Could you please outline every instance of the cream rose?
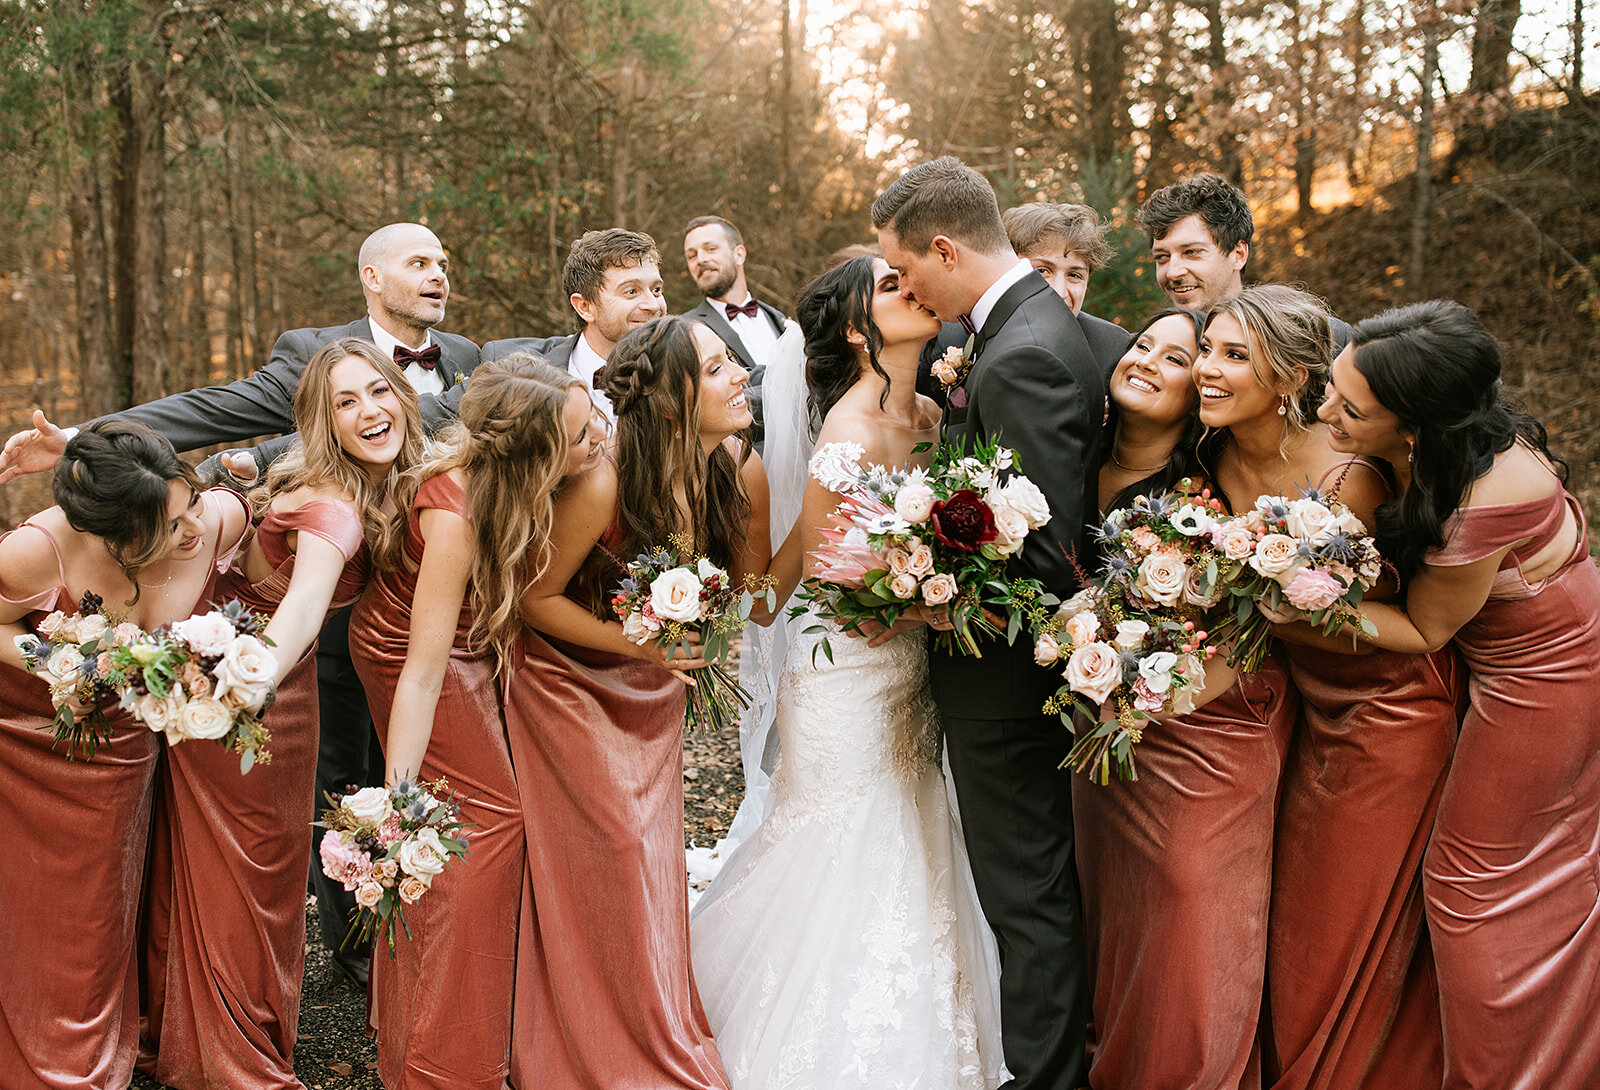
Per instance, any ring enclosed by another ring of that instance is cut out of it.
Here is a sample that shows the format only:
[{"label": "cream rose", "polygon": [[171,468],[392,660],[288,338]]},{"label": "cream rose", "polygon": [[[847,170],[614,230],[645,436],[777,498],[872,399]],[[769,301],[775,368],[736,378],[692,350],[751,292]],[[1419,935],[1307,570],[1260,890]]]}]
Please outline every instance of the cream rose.
[{"label": "cream rose", "polygon": [[392,885],[398,876],[400,868],[393,859],[384,859],[373,863],[371,870],[372,878],[385,886]]},{"label": "cream rose", "polygon": [[158,697],[150,693],[145,693],[136,699],[131,709],[133,715],[156,733],[164,733],[172,726],[178,711],[177,706],[167,698]]},{"label": "cream rose", "polygon": [[52,688],[74,686],[79,682],[82,676],[83,656],[75,644],[67,644],[56,648],[49,656],[45,665],[51,677],[46,679]]},{"label": "cream rose", "polygon": [[930,605],[939,605],[949,603],[955,596],[958,588],[955,578],[948,573],[938,573],[923,582],[921,588],[924,601]]},{"label": "cream rose", "polygon": [[894,511],[907,522],[915,524],[925,522],[930,516],[932,507],[936,499],[931,489],[921,482],[909,482],[897,492],[894,504]]},{"label": "cream rose", "polygon": [[1324,538],[1335,526],[1335,518],[1332,511],[1319,501],[1303,497],[1288,504],[1289,512],[1286,522],[1290,534],[1307,540]]},{"label": "cream rose", "polygon": [[699,620],[701,616],[700,596],[702,589],[701,580],[692,572],[683,568],[675,568],[660,574],[650,585],[651,601],[655,614],[663,620],[681,622],[691,622]]},{"label": "cream rose", "polygon": [[179,734],[186,738],[205,740],[214,740],[225,736],[231,728],[234,714],[216,699],[206,696],[186,700],[179,714],[176,729]]},{"label": "cream rose", "polygon": [[1029,530],[1027,519],[1023,514],[1002,502],[999,506],[992,505],[997,536],[993,544],[1000,556],[1010,556],[1019,550]]},{"label": "cream rose", "polygon": [[1229,560],[1242,560],[1252,555],[1256,542],[1255,534],[1249,529],[1236,520],[1227,523],[1222,534],[1221,547],[1224,554]]},{"label": "cream rose", "polygon": [[1167,606],[1175,605],[1180,601],[1188,574],[1188,566],[1178,554],[1164,550],[1158,550],[1149,554],[1140,564],[1134,584],[1136,590],[1148,600]]},{"label": "cream rose", "polygon": [[908,600],[915,596],[918,584],[916,577],[904,571],[893,576],[890,583],[890,590],[897,597],[904,600]]},{"label": "cream rose", "polygon": [[918,544],[910,553],[907,570],[919,578],[926,576],[932,572],[934,567],[934,556],[931,548],[926,545]]},{"label": "cream rose", "polygon": [[1117,624],[1114,642],[1117,647],[1126,650],[1134,650],[1141,646],[1150,630],[1149,624],[1139,620],[1124,620]]},{"label": "cream rose", "polygon": [[140,627],[130,622],[121,622],[112,629],[112,639],[114,643],[123,646],[130,646],[144,634]]},{"label": "cream rose", "polygon": [[941,358],[934,361],[931,368],[933,376],[944,386],[952,386],[957,380],[957,373],[955,368],[947,359]]},{"label": "cream rose", "polygon": [[1341,507],[1334,516],[1332,523],[1333,527],[1349,535],[1364,535],[1368,532],[1363,521],[1347,508]]},{"label": "cream rose", "polygon": [[368,881],[363,883],[355,890],[355,900],[360,907],[369,910],[374,909],[382,899],[383,891],[382,887],[374,882]]},{"label": "cream rose", "polygon": [[415,903],[429,888],[429,884],[414,876],[408,875],[399,883],[398,894],[402,902],[409,905]]},{"label": "cream rose", "polygon": [[190,617],[172,624],[171,629],[174,637],[186,643],[201,655],[211,657],[223,655],[230,644],[238,635],[234,626],[221,612],[213,611],[206,614]]},{"label": "cream rose", "polygon": [[40,621],[36,627],[38,633],[47,640],[53,640],[67,625],[70,618],[63,612],[58,610],[52,612]]},{"label": "cream rose", "polygon": [[432,828],[424,828],[402,844],[398,853],[398,862],[402,871],[429,884],[435,876],[442,872],[448,855],[436,830]]},{"label": "cream rose", "polygon": [[1097,597],[1094,591],[1086,589],[1078,592],[1060,604],[1057,608],[1055,615],[1056,619],[1064,621],[1072,615],[1092,607]]},{"label": "cream rose", "polygon": [[642,646],[650,639],[651,633],[639,611],[633,611],[622,621],[623,634],[629,641]]},{"label": "cream rose", "polygon": [[1100,631],[1100,621],[1094,612],[1085,610],[1067,619],[1063,632],[1067,638],[1070,646],[1077,648],[1092,642]]},{"label": "cream rose", "polygon": [[1204,568],[1192,567],[1185,579],[1184,598],[1188,603],[1203,609],[1214,606],[1222,596],[1223,586],[1219,578],[1208,592],[1202,585],[1206,575]]},{"label": "cream rose", "polygon": [[110,623],[105,616],[100,614],[89,614],[78,617],[76,637],[78,643],[84,643],[101,638],[110,630]]},{"label": "cream rose", "polygon": [[1248,562],[1251,567],[1264,576],[1274,579],[1296,565],[1299,545],[1295,539],[1287,535],[1274,533],[1266,535],[1259,540]]},{"label": "cream rose", "polygon": [[1038,529],[1047,524],[1052,516],[1048,503],[1041,490],[1026,477],[1016,475],[1000,491],[1006,505],[1023,516],[1030,530]]},{"label": "cream rose", "polygon": [[1068,660],[1064,676],[1070,687],[1097,704],[1104,702],[1122,681],[1121,659],[1116,649],[1103,642],[1092,642],[1074,650]]},{"label": "cream rose", "polygon": [[701,557],[696,564],[696,571],[699,578],[703,581],[709,580],[714,576],[724,575],[724,571],[707,558]]},{"label": "cream rose", "polygon": [[907,573],[909,569],[910,555],[908,551],[897,547],[892,547],[886,551],[884,558],[888,571],[893,575],[897,576]]},{"label": "cream rose", "polygon": [[349,795],[340,803],[356,820],[370,824],[375,827],[380,826],[393,812],[390,794],[385,787],[367,787]]},{"label": "cream rose", "polygon": [[259,710],[273,689],[278,667],[277,661],[269,648],[254,636],[242,635],[236,637],[223,646],[222,659],[213,670],[216,686],[213,694],[218,701],[225,701],[231,693],[237,698],[229,707],[242,700],[242,707],[252,710]]},{"label": "cream rose", "polygon": [[1058,661],[1060,654],[1060,646],[1057,640],[1048,633],[1043,633],[1036,642],[1034,656],[1035,663],[1042,667],[1051,667]]}]

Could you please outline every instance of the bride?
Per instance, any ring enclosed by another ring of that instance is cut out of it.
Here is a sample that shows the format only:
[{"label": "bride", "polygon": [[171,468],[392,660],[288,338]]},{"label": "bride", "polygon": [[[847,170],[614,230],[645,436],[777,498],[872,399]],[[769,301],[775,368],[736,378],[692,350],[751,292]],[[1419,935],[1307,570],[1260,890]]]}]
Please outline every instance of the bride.
[{"label": "bride", "polygon": [[[817,622],[810,614],[792,622],[778,685],[776,719],[781,754],[764,823],[736,849],[694,911],[690,934],[695,977],[728,1074],[735,1088],[917,1087],[984,1090],[1005,1079],[999,1039],[997,973],[993,942],[976,902],[962,841],[941,771],[938,720],[927,689],[925,626],[878,646],[834,632],[830,659],[804,629]],[[854,442],[866,461],[894,467],[927,466],[929,447],[938,441],[939,409],[914,391],[919,350],[939,329],[938,319],[900,295],[896,273],[879,257],[857,257],[821,275],[805,291],[796,311],[804,335],[810,419],[822,421],[815,446]],[[798,526],[805,555],[820,544],[820,526],[842,498],[804,476],[806,396],[780,396],[783,363],[768,371],[768,437],[775,511],[804,485]],[[798,472],[784,473],[783,438],[799,439]],[[775,419],[785,414],[794,436],[774,437]]]}]

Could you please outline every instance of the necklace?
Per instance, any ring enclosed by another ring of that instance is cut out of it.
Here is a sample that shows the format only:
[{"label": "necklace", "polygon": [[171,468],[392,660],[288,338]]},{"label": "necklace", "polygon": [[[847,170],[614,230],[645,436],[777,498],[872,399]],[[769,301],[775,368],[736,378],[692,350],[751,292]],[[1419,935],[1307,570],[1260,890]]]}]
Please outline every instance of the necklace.
[{"label": "necklace", "polygon": [[169,573],[166,579],[158,583],[146,583],[136,579],[134,581],[139,588],[146,589],[156,589],[164,587],[172,582],[178,572],[176,568]]},{"label": "necklace", "polygon": [[1150,467],[1136,467],[1128,465],[1120,460],[1115,453],[1115,445],[1113,445],[1110,455],[1112,462],[1118,467],[1127,472],[1133,473],[1148,474],[1164,468],[1165,463]]}]

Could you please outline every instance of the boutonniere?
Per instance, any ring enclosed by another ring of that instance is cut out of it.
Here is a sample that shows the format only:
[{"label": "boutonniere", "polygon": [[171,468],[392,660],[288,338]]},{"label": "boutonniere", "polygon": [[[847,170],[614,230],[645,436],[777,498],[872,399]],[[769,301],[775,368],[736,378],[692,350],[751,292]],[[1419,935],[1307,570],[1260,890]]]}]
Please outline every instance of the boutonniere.
[{"label": "boutonniere", "polygon": [[965,390],[960,388],[970,371],[973,361],[972,347],[974,338],[969,337],[965,346],[959,347],[953,345],[947,348],[943,356],[935,360],[932,366],[932,373],[944,388],[948,404],[954,408],[963,407],[966,401]]}]

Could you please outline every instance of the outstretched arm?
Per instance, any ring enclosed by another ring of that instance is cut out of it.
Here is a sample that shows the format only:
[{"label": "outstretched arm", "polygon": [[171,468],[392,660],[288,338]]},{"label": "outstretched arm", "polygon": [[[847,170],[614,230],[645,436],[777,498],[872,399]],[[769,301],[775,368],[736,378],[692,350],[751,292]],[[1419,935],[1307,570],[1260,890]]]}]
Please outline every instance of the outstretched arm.
[{"label": "outstretched arm", "polygon": [[273,643],[271,650],[279,664],[274,684],[279,684],[317,638],[347,559],[338,547],[322,537],[303,531],[296,535],[295,562],[290,584],[264,633]]}]

